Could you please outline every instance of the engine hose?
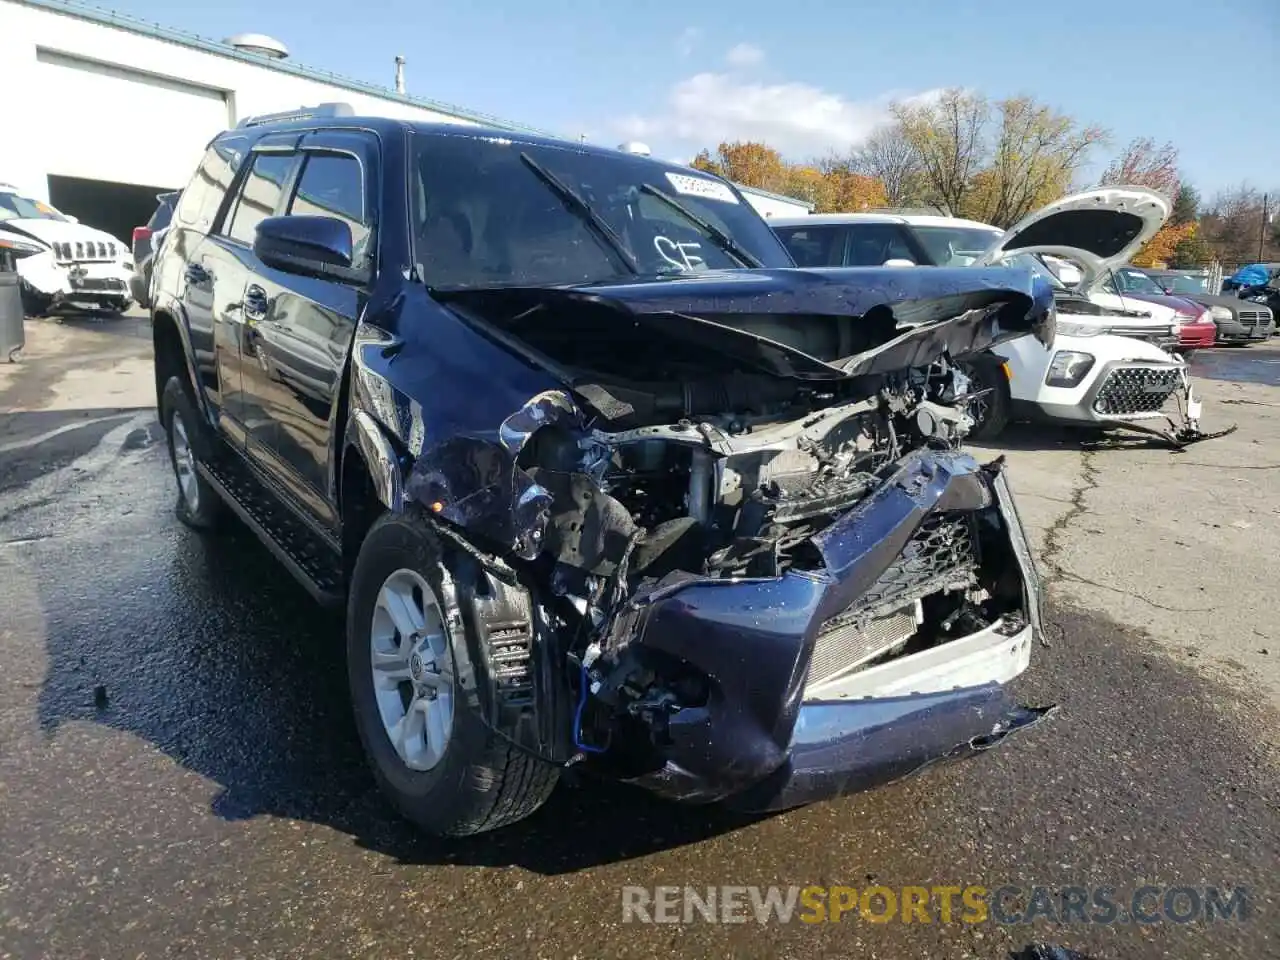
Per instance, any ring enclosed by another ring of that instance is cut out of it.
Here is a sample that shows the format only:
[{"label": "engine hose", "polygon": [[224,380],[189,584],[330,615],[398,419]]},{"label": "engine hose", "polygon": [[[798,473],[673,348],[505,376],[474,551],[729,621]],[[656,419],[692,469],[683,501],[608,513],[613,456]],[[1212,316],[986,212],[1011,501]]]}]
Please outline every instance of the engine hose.
[{"label": "engine hose", "polygon": [[596,747],[583,742],[581,736],[581,728],[582,716],[586,705],[589,689],[587,666],[583,663],[580,668],[580,693],[579,700],[575,713],[573,727],[573,745],[582,752],[599,754],[605,752],[608,747]]}]

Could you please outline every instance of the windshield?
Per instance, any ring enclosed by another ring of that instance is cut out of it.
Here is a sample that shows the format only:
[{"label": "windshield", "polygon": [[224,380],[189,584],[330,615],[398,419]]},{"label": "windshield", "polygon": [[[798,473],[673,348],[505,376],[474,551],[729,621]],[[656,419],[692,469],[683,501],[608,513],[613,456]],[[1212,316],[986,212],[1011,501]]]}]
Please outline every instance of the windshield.
[{"label": "windshield", "polygon": [[932,262],[938,266],[968,266],[980,255],[993,245],[1002,236],[1002,232],[993,228],[940,226],[912,224],[913,231],[928,253]]},{"label": "windshield", "polygon": [[1175,294],[1202,294],[1207,292],[1207,279],[1191,276],[1175,276],[1166,280],[1168,284]]},{"label": "windshield", "polygon": [[1045,279],[1055,291],[1068,292],[1069,288],[1060,280],[1056,274],[1038,255],[1026,253],[1019,253],[1006,256],[1001,259],[1002,265],[1029,268],[1034,275]]},{"label": "windshield", "polygon": [[[416,260],[428,285],[441,289],[496,286],[585,284],[634,275],[676,275],[740,267],[754,260],[768,267],[793,267],[792,259],[761,217],[726,183],[684,168],[626,154],[611,155],[461,133],[418,137],[414,146],[412,216]],[[580,208],[561,188],[576,194],[590,209]]]},{"label": "windshield", "polygon": [[1136,270],[1119,270],[1114,274],[1115,282],[1119,292],[1140,295],[1165,295],[1165,290],[1146,274]]},{"label": "windshield", "polygon": [[60,221],[66,221],[65,217],[52,207],[39,201],[24,197],[12,192],[0,192],[0,221],[15,219],[42,219]]}]

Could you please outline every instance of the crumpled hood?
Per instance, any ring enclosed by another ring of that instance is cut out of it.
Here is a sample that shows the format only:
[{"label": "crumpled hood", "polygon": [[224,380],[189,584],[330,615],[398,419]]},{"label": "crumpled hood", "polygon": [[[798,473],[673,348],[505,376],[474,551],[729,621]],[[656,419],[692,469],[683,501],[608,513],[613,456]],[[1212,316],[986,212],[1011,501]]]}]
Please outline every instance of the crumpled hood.
[{"label": "crumpled hood", "polygon": [[34,218],[15,218],[0,222],[0,230],[6,229],[47,244],[68,242],[73,244],[78,241],[99,243],[116,244],[118,255],[128,255],[128,248],[120,240],[104,231],[80,223]]},{"label": "crumpled hood", "polygon": [[1126,263],[1160,229],[1171,213],[1170,201],[1156,191],[1137,186],[1116,186],[1098,188],[1064,197],[1030,214],[1012,227],[976,262],[990,264],[999,262],[1003,257],[1020,253],[1048,254],[1068,258],[1081,266],[1082,279],[1077,288],[1082,293],[1092,292],[1106,277],[1108,271]]},{"label": "crumpled hood", "polygon": [[[463,315],[495,323],[507,334],[523,340],[556,328],[609,338],[613,352],[624,366],[630,348],[661,341],[704,352],[708,367],[726,364],[795,379],[830,380],[890,372],[924,365],[946,353],[958,356],[982,350],[996,343],[1030,333],[1045,342],[1052,343],[1053,293],[1047,282],[1023,268],[924,268],[744,269],[566,287],[436,291],[435,296]],[[858,348],[815,350],[814,344],[834,344],[834,332],[841,321],[853,331],[846,339]]]}]

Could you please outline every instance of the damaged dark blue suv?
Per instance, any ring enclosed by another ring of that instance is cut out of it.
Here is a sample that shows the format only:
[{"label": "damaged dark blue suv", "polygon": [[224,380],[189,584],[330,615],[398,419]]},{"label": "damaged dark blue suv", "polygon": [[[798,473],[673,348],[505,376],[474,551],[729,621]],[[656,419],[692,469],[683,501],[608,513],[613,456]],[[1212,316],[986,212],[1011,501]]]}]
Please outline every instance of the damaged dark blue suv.
[{"label": "damaged dark blue suv", "polygon": [[177,516],[202,529],[235,512],[320,601],[345,606],[350,687],[360,734],[379,783],[407,817],[432,832],[454,836],[498,827],[534,812],[571,762],[673,799],[771,811],[861,789],[988,747],[1047,714],[1010,701],[1005,685],[1026,668],[1040,625],[1040,584],[999,461],[981,466],[960,449],[976,394],[952,361],[1014,336],[1053,337],[1052,291],[1016,269],[800,269],[735,186],[697,171],[625,153],[492,130],[355,117],[339,104],[314,110],[247,121],[215,138],[180,201],[155,267],[154,335],[157,395],[178,487]]}]

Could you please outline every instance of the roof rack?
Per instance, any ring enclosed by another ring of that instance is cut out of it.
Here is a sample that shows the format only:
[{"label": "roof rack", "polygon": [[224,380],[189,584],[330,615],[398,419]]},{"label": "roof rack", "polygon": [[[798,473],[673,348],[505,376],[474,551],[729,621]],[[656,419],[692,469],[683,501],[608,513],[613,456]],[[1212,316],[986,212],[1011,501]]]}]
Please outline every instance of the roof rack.
[{"label": "roof rack", "polygon": [[348,117],[355,115],[351,104],[343,102],[326,102],[313,107],[302,107],[292,110],[247,117],[238,122],[236,129],[252,127],[270,123],[319,118]]}]

